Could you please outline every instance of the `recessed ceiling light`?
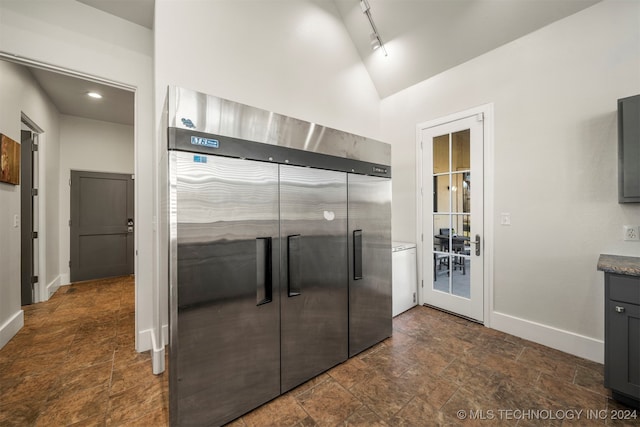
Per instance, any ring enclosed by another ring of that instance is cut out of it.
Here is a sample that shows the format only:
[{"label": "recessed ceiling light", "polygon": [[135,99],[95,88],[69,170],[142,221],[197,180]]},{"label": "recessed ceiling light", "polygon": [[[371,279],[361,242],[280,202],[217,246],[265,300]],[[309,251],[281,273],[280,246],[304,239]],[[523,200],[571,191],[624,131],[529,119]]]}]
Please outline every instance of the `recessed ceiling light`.
[{"label": "recessed ceiling light", "polygon": [[87,95],[88,96],[92,98],[99,99],[103,98],[102,97],[102,95],[96,92],[88,92]]}]

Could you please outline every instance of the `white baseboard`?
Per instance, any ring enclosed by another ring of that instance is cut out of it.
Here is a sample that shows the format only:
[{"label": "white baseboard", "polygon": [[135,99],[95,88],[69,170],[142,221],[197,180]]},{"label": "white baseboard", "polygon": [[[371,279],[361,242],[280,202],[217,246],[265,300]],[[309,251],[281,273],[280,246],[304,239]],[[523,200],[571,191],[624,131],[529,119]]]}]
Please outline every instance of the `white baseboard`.
[{"label": "white baseboard", "polygon": [[[153,329],[147,329],[139,332],[138,337],[138,344],[136,348],[138,352],[142,352],[150,350],[154,348],[153,343]],[[163,325],[162,330],[163,337],[163,341],[166,345],[168,342],[168,325]]]},{"label": "white baseboard", "polygon": [[156,343],[155,334],[151,334],[153,346],[151,351],[152,361],[152,369],[154,374],[159,374],[165,371],[165,346],[161,343]]},{"label": "white baseboard", "polygon": [[23,310],[19,310],[4,323],[0,327],[0,349],[4,347],[17,333],[24,325],[24,314]]},{"label": "white baseboard", "polygon": [[69,273],[63,273],[59,276],[60,278],[60,286],[68,285],[72,282],[70,282],[70,277]]},{"label": "white baseboard", "polygon": [[61,280],[62,275],[58,275],[54,280],[49,283],[46,287],[47,293],[46,291],[47,300],[58,290],[61,285],[62,281]]},{"label": "white baseboard", "polygon": [[147,329],[138,332],[136,351],[141,352],[150,351],[153,347],[153,338],[152,340],[153,333],[153,329]]},{"label": "white baseboard", "polygon": [[561,351],[599,363],[604,363],[604,341],[585,336],[532,321],[493,311],[491,315],[491,328],[535,342]]},{"label": "white baseboard", "polygon": [[[139,331],[138,337],[137,352],[151,351],[153,370],[154,374],[161,374],[165,369],[165,344],[155,343],[155,336],[152,329],[145,329],[147,330]],[[168,343],[168,325],[163,325],[162,329],[163,343]]]}]

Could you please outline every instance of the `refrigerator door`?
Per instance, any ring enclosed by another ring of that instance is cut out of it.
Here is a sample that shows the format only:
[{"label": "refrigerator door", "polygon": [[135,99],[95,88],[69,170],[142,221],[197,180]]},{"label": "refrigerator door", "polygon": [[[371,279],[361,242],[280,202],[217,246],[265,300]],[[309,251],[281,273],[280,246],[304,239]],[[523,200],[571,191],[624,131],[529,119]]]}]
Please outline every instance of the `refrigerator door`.
[{"label": "refrigerator door", "polygon": [[391,259],[391,231],[389,226],[391,219],[391,180],[372,176],[349,174],[348,179],[349,209],[348,215],[349,223],[349,357],[353,356],[392,335],[392,282]]},{"label": "refrigerator door", "polygon": [[273,164],[182,152],[170,152],[170,416],[172,425],[222,425],[280,394],[278,266],[278,166]]},{"label": "refrigerator door", "polygon": [[347,241],[347,198],[346,173],[290,166],[280,166],[281,238],[282,267],[281,272],[281,385],[283,393],[348,358],[348,316]]}]

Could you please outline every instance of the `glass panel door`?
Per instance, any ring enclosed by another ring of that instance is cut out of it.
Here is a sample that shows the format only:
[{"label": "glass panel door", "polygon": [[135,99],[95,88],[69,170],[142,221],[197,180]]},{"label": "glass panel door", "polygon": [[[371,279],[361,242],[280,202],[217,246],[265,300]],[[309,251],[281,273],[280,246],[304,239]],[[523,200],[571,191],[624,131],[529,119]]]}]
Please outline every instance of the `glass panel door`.
[{"label": "glass panel door", "polygon": [[431,189],[432,197],[423,196],[423,242],[433,242],[424,246],[423,273],[425,285],[424,302],[477,320],[483,321],[483,293],[482,250],[476,256],[476,247],[482,233],[482,182],[477,182],[482,176],[482,121],[476,116],[423,130],[423,194],[427,195]]}]

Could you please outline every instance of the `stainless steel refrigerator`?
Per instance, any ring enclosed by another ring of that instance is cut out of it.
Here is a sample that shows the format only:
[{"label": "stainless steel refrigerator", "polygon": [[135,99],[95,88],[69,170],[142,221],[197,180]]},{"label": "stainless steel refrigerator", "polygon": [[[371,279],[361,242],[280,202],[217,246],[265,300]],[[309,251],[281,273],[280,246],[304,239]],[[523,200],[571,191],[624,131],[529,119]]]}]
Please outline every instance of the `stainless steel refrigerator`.
[{"label": "stainless steel refrigerator", "polygon": [[289,390],[391,335],[390,149],[387,144],[181,88],[170,88],[167,103],[167,141],[170,313],[170,417],[172,425],[221,425]]}]

